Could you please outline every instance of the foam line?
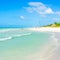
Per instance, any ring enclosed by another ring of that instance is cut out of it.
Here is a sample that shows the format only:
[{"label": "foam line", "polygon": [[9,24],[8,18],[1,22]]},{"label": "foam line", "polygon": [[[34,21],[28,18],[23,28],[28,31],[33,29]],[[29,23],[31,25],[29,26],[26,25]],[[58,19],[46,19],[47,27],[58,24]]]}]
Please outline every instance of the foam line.
[{"label": "foam line", "polygon": [[27,35],[31,35],[31,33],[28,33],[24,34],[19,34],[8,37],[0,38],[0,41],[4,41],[9,40],[15,37],[18,37]]},{"label": "foam line", "polygon": [[[59,49],[58,40],[59,39],[55,38],[55,34],[53,33],[51,37],[52,41],[51,39],[50,42],[44,46],[41,50],[42,51],[37,52],[34,54],[30,55],[26,57],[26,60],[49,60],[49,57],[50,59],[52,55],[53,56],[55,52],[55,51],[58,47]],[[56,40],[55,39],[57,39],[57,43]]]},{"label": "foam line", "polygon": [[12,37],[7,37],[3,38],[0,38],[0,41],[4,41],[12,39]]},{"label": "foam line", "polygon": [[51,44],[54,44],[55,48],[54,46],[52,49],[52,46],[54,45],[51,46],[52,50],[51,48],[50,52],[48,48],[49,55],[48,53],[48,56],[46,51],[46,53],[47,59],[46,56],[44,60],[48,60],[50,57],[54,55],[54,51],[59,48],[60,44],[59,46],[58,40],[59,39],[55,38],[55,34],[53,32],[52,37],[51,35],[53,42],[52,40],[53,43]]}]

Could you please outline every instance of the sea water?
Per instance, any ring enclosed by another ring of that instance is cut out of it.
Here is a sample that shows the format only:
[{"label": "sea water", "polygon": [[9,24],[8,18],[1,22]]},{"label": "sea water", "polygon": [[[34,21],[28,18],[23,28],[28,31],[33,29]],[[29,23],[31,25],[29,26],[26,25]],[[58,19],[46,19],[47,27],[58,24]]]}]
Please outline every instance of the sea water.
[{"label": "sea water", "polygon": [[[47,32],[36,32],[28,31],[27,29],[19,28],[8,28],[6,29],[5,27],[4,29],[0,29],[0,60],[29,60],[30,58],[27,57],[30,56],[33,54],[34,54],[42,49],[43,46],[47,44],[50,39],[50,34]],[[32,59],[30,60],[33,60],[33,56]],[[26,59],[24,58],[28,58],[29,59]],[[34,60],[35,60],[35,59],[34,58]]]}]

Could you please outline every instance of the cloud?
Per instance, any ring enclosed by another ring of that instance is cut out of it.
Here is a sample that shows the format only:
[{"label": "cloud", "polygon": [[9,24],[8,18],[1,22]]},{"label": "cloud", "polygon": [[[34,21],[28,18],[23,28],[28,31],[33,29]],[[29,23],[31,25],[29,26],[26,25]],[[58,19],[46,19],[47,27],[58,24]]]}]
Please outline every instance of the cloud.
[{"label": "cloud", "polygon": [[52,20],[59,21],[60,19],[60,18],[56,17],[54,18],[52,18]]},{"label": "cloud", "polygon": [[[34,15],[35,13],[37,17],[37,13],[39,16],[40,20],[46,20],[47,21],[48,19],[48,22],[52,21],[50,22],[54,21],[53,22],[55,21],[59,21],[60,20],[59,16],[60,18],[60,11],[54,11],[51,7],[45,6],[47,5],[41,2],[29,2],[27,7],[24,7],[25,10],[30,13]],[[37,20],[39,20],[38,17]]]},{"label": "cloud", "polygon": [[49,8],[44,12],[48,14],[53,14],[54,13],[51,8]]},{"label": "cloud", "polygon": [[46,7],[45,6],[43,3],[39,2],[29,2],[28,5],[37,7],[40,6]]},{"label": "cloud", "polygon": [[60,15],[60,11],[56,12],[54,13]]},{"label": "cloud", "polygon": [[25,19],[25,17],[24,16],[20,16],[21,19]]},{"label": "cloud", "polygon": [[52,9],[48,7],[44,4],[40,2],[30,2],[28,3],[29,7],[26,7],[26,10],[31,13],[34,12],[36,12],[40,14],[53,14],[54,13]]}]

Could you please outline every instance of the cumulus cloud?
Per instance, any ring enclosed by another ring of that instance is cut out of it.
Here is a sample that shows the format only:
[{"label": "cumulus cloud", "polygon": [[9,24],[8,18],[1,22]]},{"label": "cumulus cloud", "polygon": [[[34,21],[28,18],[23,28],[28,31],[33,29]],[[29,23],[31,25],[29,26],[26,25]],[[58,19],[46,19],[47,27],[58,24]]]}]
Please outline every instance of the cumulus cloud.
[{"label": "cumulus cloud", "polygon": [[24,16],[20,16],[21,19],[25,19],[25,17]]},{"label": "cumulus cloud", "polygon": [[41,2],[29,2],[27,7],[24,7],[25,10],[30,13],[37,13],[40,17],[41,19],[45,18],[47,21],[47,17],[49,21],[50,19],[55,21],[59,21],[60,20],[59,16],[60,18],[60,11],[54,11],[51,7],[45,6],[47,5]]},{"label": "cumulus cloud", "polygon": [[49,14],[53,14],[54,13],[51,8],[47,8],[49,9],[46,9],[45,13]]},{"label": "cumulus cloud", "polygon": [[52,9],[48,7],[44,4],[40,2],[30,2],[28,3],[29,7],[26,7],[26,10],[31,13],[34,12],[36,12],[40,14],[53,14],[54,13]]}]

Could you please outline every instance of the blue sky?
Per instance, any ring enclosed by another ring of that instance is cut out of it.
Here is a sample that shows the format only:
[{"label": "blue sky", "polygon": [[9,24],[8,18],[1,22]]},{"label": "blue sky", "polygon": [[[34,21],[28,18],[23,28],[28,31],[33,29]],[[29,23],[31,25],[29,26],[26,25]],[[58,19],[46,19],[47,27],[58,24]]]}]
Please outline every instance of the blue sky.
[{"label": "blue sky", "polygon": [[56,22],[60,22],[60,1],[58,0],[21,0],[23,1],[19,0],[0,0],[0,27],[28,27],[41,26]]}]

